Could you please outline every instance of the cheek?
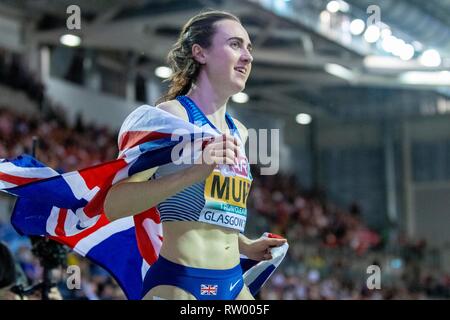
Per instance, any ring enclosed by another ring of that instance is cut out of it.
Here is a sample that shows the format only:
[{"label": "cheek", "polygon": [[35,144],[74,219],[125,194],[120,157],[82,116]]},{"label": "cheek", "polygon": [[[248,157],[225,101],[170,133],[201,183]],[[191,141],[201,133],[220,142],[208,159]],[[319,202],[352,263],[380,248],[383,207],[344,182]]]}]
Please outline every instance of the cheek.
[{"label": "cheek", "polygon": [[252,65],[251,62],[248,66],[248,71],[247,76],[250,76],[252,69]]},{"label": "cheek", "polygon": [[235,66],[239,60],[240,56],[240,53],[237,51],[227,47],[219,53],[220,59],[220,63],[225,64],[229,64]]}]

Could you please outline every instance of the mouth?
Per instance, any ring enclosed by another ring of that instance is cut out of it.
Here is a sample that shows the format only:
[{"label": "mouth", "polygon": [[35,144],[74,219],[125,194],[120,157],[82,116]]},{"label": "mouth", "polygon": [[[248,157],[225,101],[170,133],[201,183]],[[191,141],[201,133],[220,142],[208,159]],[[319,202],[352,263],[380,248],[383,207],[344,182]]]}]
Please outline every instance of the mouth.
[{"label": "mouth", "polygon": [[235,70],[243,75],[246,75],[247,71],[248,70],[244,67],[235,67],[234,70]]}]

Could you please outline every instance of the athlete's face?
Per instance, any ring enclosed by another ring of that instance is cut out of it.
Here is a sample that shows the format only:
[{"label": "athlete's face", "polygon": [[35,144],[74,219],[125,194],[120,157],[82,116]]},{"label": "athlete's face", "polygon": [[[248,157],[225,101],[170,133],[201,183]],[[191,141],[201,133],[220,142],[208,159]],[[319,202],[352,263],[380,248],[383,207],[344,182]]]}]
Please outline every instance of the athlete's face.
[{"label": "athlete's face", "polygon": [[252,46],[248,34],[241,24],[233,20],[222,20],[215,23],[215,27],[216,31],[213,37],[211,47],[205,50],[205,63],[204,67],[208,77],[215,87],[224,92],[224,94],[231,95],[235,94],[243,90],[251,71],[251,65],[253,58],[251,54]]}]

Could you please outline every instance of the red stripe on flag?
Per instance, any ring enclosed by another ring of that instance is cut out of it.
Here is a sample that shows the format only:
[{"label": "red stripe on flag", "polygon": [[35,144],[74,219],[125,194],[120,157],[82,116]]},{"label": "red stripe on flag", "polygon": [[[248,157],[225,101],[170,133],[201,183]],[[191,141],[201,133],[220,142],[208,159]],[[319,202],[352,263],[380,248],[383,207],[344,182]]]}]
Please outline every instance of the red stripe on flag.
[{"label": "red stripe on flag", "polygon": [[[143,225],[144,220],[148,218],[152,219],[155,223],[160,224],[160,217],[157,209],[154,207],[150,209],[134,216],[135,227],[135,231],[137,240],[138,248],[142,256],[149,265],[151,265],[157,260],[159,253],[154,248],[147,232],[144,228]],[[159,237],[161,240],[162,242],[162,237]]]},{"label": "red stripe on flag", "polygon": [[84,212],[87,216],[91,218],[101,213],[103,210],[104,201],[114,178],[118,171],[127,166],[126,161],[122,159],[111,161],[105,164],[90,168],[82,170],[79,173],[85,182],[88,188],[92,189],[95,187],[99,187],[100,189],[98,193],[94,197],[84,208]]},{"label": "red stripe on flag", "polygon": [[127,131],[120,136],[119,141],[119,149],[120,151],[131,148],[142,143],[159,139],[163,138],[170,137],[170,134],[153,131]]},{"label": "red stripe on flag", "polygon": [[12,184],[18,185],[22,185],[37,181],[43,179],[41,178],[28,178],[10,175],[5,173],[0,172],[0,180],[5,181]]},{"label": "red stripe on flag", "polygon": [[67,209],[62,208],[62,209],[59,210],[58,220],[57,225],[55,230],[55,234],[58,236],[65,236],[65,232],[64,225],[66,220],[67,214]]},{"label": "red stripe on flag", "polygon": [[78,242],[96,231],[105,225],[109,223],[109,221],[104,214],[101,214],[100,218],[95,225],[94,225],[89,228],[87,228],[79,233],[75,235],[71,236],[67,236],[63,235],[54,237],[53,236],[49,237],[54,240],[64,244],[70,247],[70,248],[74,248]]},{"label": "red stripe on flag", "polygon": [[[127,166],[126,161],[122,159],[118,159],[112,161],[84,169],[80,170],[79,173],[85,182],[87,187],[90,189],[92,189],[97,186],[102,187],[100,186],[106,183],[110,185],[116,173],[121,169]],[[108,181],[107,183],[104,181]]]}]

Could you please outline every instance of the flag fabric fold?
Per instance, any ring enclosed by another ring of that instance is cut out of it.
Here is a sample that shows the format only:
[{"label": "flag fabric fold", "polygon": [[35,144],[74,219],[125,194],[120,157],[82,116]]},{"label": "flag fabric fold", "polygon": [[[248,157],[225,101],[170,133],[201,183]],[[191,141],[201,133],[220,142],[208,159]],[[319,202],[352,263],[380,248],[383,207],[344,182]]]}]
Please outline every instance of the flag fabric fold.
[{"label": "flag fabric fold", "polygon": [[[119,157],[115,160],[79,170],[61,174],[41,163],[29,155],[23,155],[11,160],[0,160],[0,191],[6,192],[17,197],[11,220],[12,225],[21,235],[37,235],[49,237],[72,248],[74,251],[106,269],[116,280],[123,290],[128,299],[141,299],[143,279],[151,266],[156,260],[163,241],[162,228],[157,208],[152,208],[139,214],[110,222],[106,217],[103,206],[107,193],[111,186],[139,172],[173,162],[174,156],[195,158],[195,146],[188,155],[178,151],[179,146],[199,137],[207,137],[219,135],[213,130],[206,127],[199,127],[152,106],[145,105],[138,108],[128,116],[121,128],[118,139]],[[288,248],[286,244],[273,251],[273,259],[266,261],[258,262],[241,255],[241,263],[244,273],[244,279],[252,294],[256,294],[264,283],[283,260]],[[263,237],[274,237],[264,233]]]}]

